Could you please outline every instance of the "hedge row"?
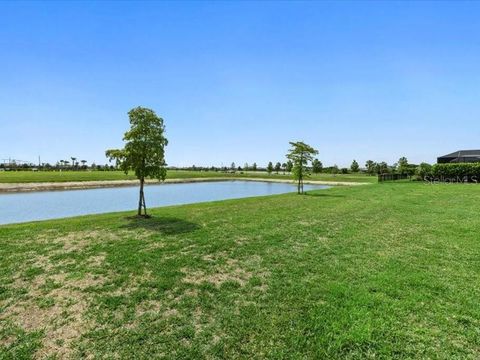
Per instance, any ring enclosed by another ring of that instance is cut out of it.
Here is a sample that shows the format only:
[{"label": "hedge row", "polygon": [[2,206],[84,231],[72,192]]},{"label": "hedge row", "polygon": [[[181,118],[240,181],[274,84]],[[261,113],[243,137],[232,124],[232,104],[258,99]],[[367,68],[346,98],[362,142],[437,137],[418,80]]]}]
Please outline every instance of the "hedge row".
[{"label": "hedge row", "polygon": [[480,180],[480,163],[449,163],[447,164],[436,164],[432,166],[431,171],[431,176],[438,179],[443,180],[441,179],[452,180],[458,178],[462,179],[466,179],[470,181]]}]

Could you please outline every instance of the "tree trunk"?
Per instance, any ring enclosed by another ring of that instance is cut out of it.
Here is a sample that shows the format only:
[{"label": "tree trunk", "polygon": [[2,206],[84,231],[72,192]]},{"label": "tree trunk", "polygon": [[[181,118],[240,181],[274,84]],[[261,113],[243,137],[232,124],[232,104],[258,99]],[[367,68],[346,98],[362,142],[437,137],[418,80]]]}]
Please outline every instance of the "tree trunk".
[{"label": "tree trunk", "polygon": [[140,178],[140,191],[139,195],[138,212],[138,216],[141,216],[142,214],[142,207],[143,207],[145,211],[145,216],[146,214],[146,210],[144,194],[144,177]]},{"label": "tree trunk", "polygon": [[299,186],[298,193],[299,194],[303,194],[303,153],[300,154],[299,172],[299,181],[298,188]]},{"label": "tree trunk", "polygon": [[298,179],[298,194],[303,194],[303,159],[301,158],[300,166],[298,172],[299,170]]},{"label": "tree trunk", "polygon": [[298,194],[303,194],[303,177],[300,175],[298,182]]},{"label": "tree trunk", "polygon": [[147,211],[145,199],[144,193],[142,194],[143,196],[143,204],[144,212],[144,216],[147,217]]}]

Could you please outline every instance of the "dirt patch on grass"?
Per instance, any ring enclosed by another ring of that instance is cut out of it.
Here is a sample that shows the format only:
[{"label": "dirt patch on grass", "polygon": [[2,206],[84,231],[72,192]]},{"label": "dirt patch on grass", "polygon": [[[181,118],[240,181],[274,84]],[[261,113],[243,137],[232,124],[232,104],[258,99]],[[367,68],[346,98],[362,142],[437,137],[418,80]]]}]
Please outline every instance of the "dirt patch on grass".
[{"label": "dirt patch on grass", "polygon": [[208,262],[216,262],[220,260],[218,259],[223,259],[228,257],[228,253],[225,251],[220,251],[222,252],[212,253],[214,254],[209,254],[202,256],[202,260]]},{"label": "dirt patch on grass", "polygon": [[203,314],[203,312],[201,308],[200,307],[196,307],[192,315],[193,323],[194,324],[195,332],[198,333],[202,331],[204,326],[205,326],[205,322],[206,321],[202,320]]},{"label": "dirt patch on grass", "polygon": [[109,242],[131,238],[134,239],[145,239],[155,234],[155,231],[146,229],[127,230],[125,229],[117,229],[110,231],[102,229],[95,229],[91,230],[79,231],[65,233],[49,230],[37,235],[32,240],[42,244],[50,245],[51,244],[64,246],[60,249],[55,250],[58,254],[60,252],[64,253],[67,252],[80,251],[93,244]]},{"label": "dirt patch on grass", "polygon": [[88,266],[93,267],[91,266],[98,267],[99,267],[103,265],[105,261],[106,255],[105,253],[100,253],[100,254],[93,256],[89,257],[88,260]]},{"label": "dirt patch on grass", "polygon": [[[25,299],[8,306],[0,316],[0,320],[10,321],[27,332],[36,331],[42,331],[44,335],[42,342],[42,346],[35,355],[36,358],[43,358],[53,356],[60,358],[67,358],[72,354],[72,343],[93,325],[84,317],[88,304],[86,296],[80,289],[100,283],[100,279],[92,279],[88,277],[81,279],[68,279],[62,273],[51,276],[41,275],[37,276],[31,283],[20,280],[15,282],[13,286],[23,286],[28,285],[28,293]],[[52,280],[56,283],[61,283],[60,287],[50,290],[47,284],[47,280]],[[41,303],[45,299],[51,300],[49,302]]]},{"label": "dirt patch on grass", "polygon": [[76,289],[83,290],[93,287],[96,287],[104,285],[107,279],[102,276],[98,275],[94,275],[89,273],[83,277],[79,279],[69,280],[69,283],[71,287]]},{"label": "dirt patch on grass", "polygon": [[136,308],[136,314],[137,316],[141,316],[147,313],[160,313],[162,310],[163,305],[160,301],[154,300],[148,300],[140,303]]},{"label": "dirt patch on grass", "polygon": [[50,262],[50,258],[48,256],[42,255],[36,255],[36,256],[32,258],[35,259],[31,262],[30,263],[31,266],[41,268],[45,271],[49,271],[53,268],[53,264]]},{"label": "dirt patch on grass", "polygon": [[214,268],[212,272],[207,272],[203,270],[195,270],[193,271],[187,268],[181,270],[185,275],[182,282],[198,285],[206,282],[219,286],[226,282],[230,281],[235,282],[243,286],[247,283],[250,278],[254,275],[251,271],[248,271],[240,267],[238,260],[233,259],[229,259],[225,264]]},{"label": "dirt patch on grass", "polygon": [[178,310],[174,308],[166,306],[159,301],[153,300],[149,300],[141,303],[137,306],[136,311],[136,316],[141,316],[147,314],[158,314],[163,316],[167,318],[172,317],[180,315],[179,314]]},{"label": "dirt patch on grass", "polygon": [[[214,296],[204,291],[197,285],[207,283],[219,287],[226,283],[236,283],[239,287],[250,286],[246,289],[255,291],[257,285],[262,291],[263,281],[255,279],[262,270],[260,257],[252,256],[239,260],[230,258],[234,255],[229,251],[220,251],[209,254],[198,254],[199,244],[192,244],[182,249],[181,255],[195,256],[203,266],[182,269],[183,277],[178,287],[168,291],[171,295],[159,299],[140,300],[150,296],[142,285],[156,280],[159,274],[152,272],[147,265],[128,277],[117,274],[109,268],[108,255],[108,247],[99,246],[98,243],[113,242],[109,245],[114,246],[116,241],[144,239],[142,249],[151,249],[160,248],[164,245],[155,230],[135,230],[119,229],[110,232],[106,230],[94,230],[63,233],[56,231],[46,231],[32,241],[37,244],[22,254],[28,260],[20,267],[17,278],[11,278],[7,287],[14,287],[17,295],[2,303],[1,321],[28,332],[39,332],[43,335],[40,347],[35,355],[36,358],[68,358],[76,355],[75,351],[82,341],[82,335],[91,331],[98,325],[91,317],[93,300],[92,293],[108,296],[119,296],[130,298],[134,313],[129,312],[126,326],[137,327],[147,321],[160,319],[171,324],[181,321],[190,321],[196,332],[205,337],[210,335],[214,325],[214,311],[199,304],[202,296]],[[17,340],[15,335],[1,341],[8,346]],[[224,288],[228,291],[237,292],[236,287],[229,284]],[[71,263],[71,268],[63,265]],[[138,291],[142,298],[136,296]],[[191,308],[188,312],[184,308]]]},{"label": "dirt patch on grass", "polygon": [[[33,277],[18,275],[9,286],[16,290],[21,289],[26,292],[18,299],[10,299],[10,303],[5,303],[3,311],[0,315],[0,320],[11,323],[27,332],[43,332],[42,345],[35,355],[35,358],[44,358],[54,356],[58,358],[67,358],[72,355],[73,343],[94,325],[85,316],[88,305],[88,294],[83,291],[88,288],[103,285],[106,280],[103,276],[88,273],[81,277],[69,277],[67,273],[56,270],[55,263],[49,256],[36,254],[28,264],[40,269],[37,275]],[[73,241],[79,249],[84,246],[83,240],[78,241],[77,236],[69,236],[58,239],[68,245],[63,250],[72,249]],[[87,259],[89,266],[102,264],[106,255],[102,254]]]},{"label": "dirt patch on grass", "polygon": [[198,297],[199,293],[200,292],[196,289],[186,289],[186,290],[179,294],[175,294],[175,291],[174,291],[167,295],[167,299],[174,301],[175,303],[179,303],[186,299],[187,298],[194,298]]},{"label": "dirt patch on grass", "polygon": [[9,336],[2,339],[0,339],[0,346],[7,347],[7,348],[11,346],[16,340],[17,339],[13,336]]},{"label": "dirt patch on grass", "polygon": [[148,252],[153,251],[157,249],[161,249],[166,247],[166,245],[165,243],[160,241],[155,241],[157,242],[152,242],[145,246],[141,251],[144,252]]}]

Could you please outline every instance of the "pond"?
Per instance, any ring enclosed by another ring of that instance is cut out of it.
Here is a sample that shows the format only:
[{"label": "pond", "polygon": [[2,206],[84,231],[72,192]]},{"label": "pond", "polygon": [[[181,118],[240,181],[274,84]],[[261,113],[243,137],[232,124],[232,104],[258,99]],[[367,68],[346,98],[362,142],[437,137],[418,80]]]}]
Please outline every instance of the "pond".
[{"label": "pond", "polygon": [[[107,188],[61,191],[47,191],[27,193],[0,194],[0,224],[5,224],[70,217],[74,216],[131,210],[136,209],[139,187],[117,187],[115,188]],[[246,181],[218,181],[214,182],[201,182],[191,183],[150,185],[145,187],[145,192],[147,208],[239,198],[287,193],[296,191],[296,185],[288,183],[277,183]],[[325,189],[329,186],[315,185],[304,185],[305,191],[316,189]]]}]

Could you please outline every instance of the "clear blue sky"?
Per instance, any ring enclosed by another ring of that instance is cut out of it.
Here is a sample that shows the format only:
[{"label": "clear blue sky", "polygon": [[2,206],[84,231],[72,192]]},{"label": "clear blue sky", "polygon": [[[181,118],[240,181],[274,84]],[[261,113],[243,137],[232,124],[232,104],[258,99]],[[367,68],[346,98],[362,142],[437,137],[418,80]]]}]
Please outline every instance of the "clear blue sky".
[{"label": "clear blue sky", "polygon": [[459,149],[480,148],[480,3],[468,2],[340,2],[144,2],[104,2],[0,3],[0,159],[9,157],[35,161],[40,154],[43,161],[53,162],[72,156],[105,164],[104,149],[121,146],[122,133],[128,128],[127,110],[138,105],[150,107],[165,119],[168,137],[167,162],[171,165],[221,165],[283,161],[290,140],[303,140],[318,148],[324,165],[347,166],[355,158],[363,165],[367,159],[392,163],[404,155],[412,162],[433,162],[437,156]]}]

